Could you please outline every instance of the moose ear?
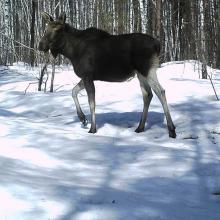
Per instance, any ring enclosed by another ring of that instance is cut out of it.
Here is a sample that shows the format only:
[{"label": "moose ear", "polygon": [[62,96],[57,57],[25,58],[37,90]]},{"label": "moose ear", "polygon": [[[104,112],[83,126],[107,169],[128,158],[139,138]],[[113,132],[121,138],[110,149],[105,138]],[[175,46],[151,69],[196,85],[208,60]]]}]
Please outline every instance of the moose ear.
[{"label": "moose ear", "polygon": [[66,14],[65,13],[61,13],[58,19],[62,24],[65,24],[66,18]]},{"label": "moose ear", "polygon": [[42,15],[43,18],[46,23],[50,23],[51,22],[55,20],[51,17],[53,16],[50,16],[47,12],[43,12]]}]

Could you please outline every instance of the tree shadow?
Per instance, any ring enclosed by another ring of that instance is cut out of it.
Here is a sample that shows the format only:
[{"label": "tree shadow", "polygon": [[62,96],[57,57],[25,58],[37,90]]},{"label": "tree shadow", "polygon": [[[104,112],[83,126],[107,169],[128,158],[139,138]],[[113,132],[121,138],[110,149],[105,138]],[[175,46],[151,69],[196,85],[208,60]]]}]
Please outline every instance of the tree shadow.
[{"label": "tree shadow", "polygon": [[[34,203],[31,210],[24,213],[25,216],[33,216],[34,211],[34,219],[44,219],[46,210],[45,200],[56,201],[58,205],[66,204],[67,208],[59,217],[54,213],[45,219],[66,220],[88,220],[104,220],[137,220],[146,219],[183,220],[187,219],[214,220],[220,219],[219,206],[219,198],[213,198],[213,188],[210,183],[217,187],[219,183],[220,169],[219,163],[220,153],[219,145],[212,143],[209,134],[210,126],[216,127],[219,123],[218,115],[213,115],[211,109],[215,112],[218,110],[216,104],[195,99],[190,99],[185,102],[173,105],[173,111],[178,113],[179,117],[176,121],[177,131],[181,133],[187,132],[197,135],[198,139],[184,139],[178,138],[174,140],[166,139],[166,143],[160,143],[164,140],[154,140],[149,141],[147,136],[137,136],[136,134],[122,138],[116,136],[110,137],[98,135],[82,134],[74,127],[66,129],[63,120],[52,121],[50,125],[46,123],[48,119],[44,119],[44,123],[38,125],[36,117],[31,128],[29,123],[24,120],[17,118],[18,115],[6,110],[0,110],[0,115],[5,118],[10,117],[16,117],[16,122],[13,123],[12,133],[8,137],[15,140],[23,137],[26,141],[21,143],[17,152],[18,156],[14,158],[7,155],[0,158],[2,168],[0,172],[1,185],[10,187],[13,193],[14,188],[23,188],[24,192],[15,192],[17,197],[27,197],[28,202],[32,202],[32,198],[39,201]],[[122,113],[113,112],[109,113],[97,113],[97,126],[101,128],[107,123],[121,128],[126,128],[130,126],[137,126],[141,112],[128,112]],[[148,128],[158,125],[164,126],[164,114],[150,111],[148,119]],[[40,164],[29,161],[28,154],[32,158],[40,156]],[[27,114],[25,119],[30,119],[33,115]],[[79,123],[78,119],[74,119],[74,123]],[[26,153],[26,157],[22,157],[21,153]]]}]

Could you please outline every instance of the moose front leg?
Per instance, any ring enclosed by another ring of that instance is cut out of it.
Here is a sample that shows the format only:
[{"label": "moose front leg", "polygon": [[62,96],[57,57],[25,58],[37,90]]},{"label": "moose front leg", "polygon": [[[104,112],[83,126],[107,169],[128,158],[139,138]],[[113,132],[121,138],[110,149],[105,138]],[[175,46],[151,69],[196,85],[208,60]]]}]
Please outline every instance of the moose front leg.
[{"label": "moose front leg", "polygon": [[78,95],[79,92],[85,88],[82,80],[73,88],[72,92],[72,96],[77,110],[77,114],[79,119],[85,127],[87,124],[87,120],[84,114],[81,109],[78,99],[77,95]]},{"label": "moose front leg", "polygon": [[144,131],[145,123],[147,118],[149,106],[153,96],[151,89],[151,88],[148,84],[145,77],[144,78],[141,74],[137,74],[141,89],[143,97],[144,106],[143,111],[141,116],[141,120],[140,120],[138,128],[134,131],[138,133]]},{"label": "moose front leg", "polygon": [[154,68],[152,68],[149,73],[147,79],[148,82],[151,87],[159,99],[161,103],[166,117],[169,134],[170,137],[175,138],[176,138],[175,126],[174,125],[169,111],[166,99],[165,92],[165,91],[160,84],[157,78],[156,71],[156,69]]},{"label": "moose front leg", "polygon": [[90,133],[96,133],[96,124],[95,107],[95,88],[93,80],[89,79],[87,79],[87,78],[83,80],[84,85],[88,96],[88,100],[90,108],[91,118],[91,126],[89,132]]}]

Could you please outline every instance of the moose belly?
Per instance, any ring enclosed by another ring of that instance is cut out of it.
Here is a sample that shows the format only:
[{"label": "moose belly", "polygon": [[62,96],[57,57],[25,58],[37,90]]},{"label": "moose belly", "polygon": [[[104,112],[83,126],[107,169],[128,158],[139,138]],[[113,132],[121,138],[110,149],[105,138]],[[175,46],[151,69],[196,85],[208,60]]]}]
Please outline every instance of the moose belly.
[{"label": "moose belly", "polygon": [[121,82],[126,80],[132,77],[135,73],[134,68],[131,61],[130,56],[125,56],[127,57],[121,56],[116,53],[114,56],[109,54],[103,54],[102,61],[96,64],[96,69],[94,78],[95,80],[99,80],[113,82]]},{"label": "moose belly", "polygon": [[95,72],[94,79],[94,80],[98,80],[110,82],[122,82],[127,80],[135,75],[135,71],[130,68],[115,68],[111,66],[109,66],[105,68],[101,70],[101,68],[99,71]]}]

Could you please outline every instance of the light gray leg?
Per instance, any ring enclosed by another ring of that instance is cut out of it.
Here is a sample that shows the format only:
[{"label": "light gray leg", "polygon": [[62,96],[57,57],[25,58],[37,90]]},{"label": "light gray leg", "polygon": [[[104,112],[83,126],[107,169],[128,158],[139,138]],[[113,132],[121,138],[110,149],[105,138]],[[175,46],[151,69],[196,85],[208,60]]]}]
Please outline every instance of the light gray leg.
[{"label": "light gray leg", "polygon": [[143,111],[141,117],[138,128],[134,131],[138,133],[140,132],[143,132],[144,130],[147,117],[149,106],[153,96],[151,89],[147,82],[145,76],[144,78],[141,74],[137,74],[139,81],[143,97],[144,107],[143,106]]},{"label": "light gray leg", "polygon": [[165,91],[160,84],[157,78],[156,72],[156,68],[154,67],[152,68],[151,68],[147,77],[147,80],[149,84],[159,99],[163,107],[164,112],[166,117],[168,129],[169,131],[169,136],[173,138],[177,137],[176,136],[175,127],[172,120],[168,107],[165,94]]},{"label": "light gray leg", "polygon": [[53,92],[54,81],[55,75],[55,63],[56,59],[54,58],[53,57],[52,66],[52,74],[51,79],[50,92]]},{"label": "light gray leg", "polygon": [[81,109],[78,99],[78,97],[77,96],[80,91],[84,89],[84,85],[82,80],[73,88],[72,92],[72,96],[77,110],[77,114],[79,119],[83,124],[85,127],[87,124],[87,120],[84,114]]},{"label": "light gray leg", "polygon": [[87,79],[85,79],[83,80],[85,88],[87,92],[89,105],[90,106],[91,118],[91,127],[89,131],[89,133],[96,133],[96,123],[95,106],[95,88],[93,80]]}]

